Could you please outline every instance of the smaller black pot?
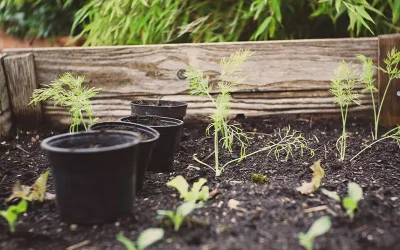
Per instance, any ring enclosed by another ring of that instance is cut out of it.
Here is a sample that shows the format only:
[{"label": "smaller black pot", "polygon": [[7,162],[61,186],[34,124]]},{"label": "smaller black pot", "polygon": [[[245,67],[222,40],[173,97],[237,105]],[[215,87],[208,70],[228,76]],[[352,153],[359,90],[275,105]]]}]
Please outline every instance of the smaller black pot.
[{"label": "smaller black pot", "polygon": [[142,138],[139,144],[139,152],[137,161],[136,182],[136,191],[140,191],[143,189],[143,185],[146,171],[152,154],[153,149],[156,143],[160,136],[159,132],[154,129],[144,125],[127,122],[123,122],[102,122],[90,125],[88,130],[121,130],[135,132],[140,134]]},{"label": "smaller black pot", "polygon": [[182,120],[186,114],[187,104],[183,102],[172,101],[162,100],[138,100],[131,102],[131,114],[134,115],[144,116],[145,115],[155,115],[163,117],[168,117],[177,119]]},{"label": "smaller black pot", "polygon": [[50,161],[58,208],[61,220],[75,224],[96,224],[114,220],[124,214],[131,212],[133,204],[133,195],[135,183],[136,158],[140,135],[135,133],[123,131],[92,131],[57,135],[43,140],[41,147],[45,150]]},{"label": "smaller black pot", "polygon": [[160,133],[160,137],[155,146],[153,150],[152,157],[149,164],[148,169],[149,171],[160,172],[173,172],[173,162],[175,153],[175,149],[179,146],[180,139],[183,126],[183,121],[177,119],[165,117],[146,115],[148,116],[134,116],[124,117],[120,119],[121,121],[135,123],[144,125],[152,128],[156,130]]}]

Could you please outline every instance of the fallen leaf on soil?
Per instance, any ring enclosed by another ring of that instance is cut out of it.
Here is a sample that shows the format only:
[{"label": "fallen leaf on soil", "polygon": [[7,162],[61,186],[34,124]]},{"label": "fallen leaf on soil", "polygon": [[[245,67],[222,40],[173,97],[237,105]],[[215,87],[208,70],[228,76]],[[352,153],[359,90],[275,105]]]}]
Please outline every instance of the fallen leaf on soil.
[{"label": "fallen leaf on soil", "polygon": [[218,194],[218,189],[217,188],[215,189],[209,193],[209,198],[212,199]]},{"label": "fallen leaf on soil", "polygon": [[5,200],[5,202],[9,202],[17,198],[20,198],[29,201],[39,201],[41,202],[46,199],[47,200],[51,200],[55,199],[55,195],[50,193],[46,193],[47,179],[50,171],[46,171],[46,172],[40,175],[39,177],[32,186],[28,186],[22,185],[18,182],[15,183],[12,189],[12,193],[10,197]]},{"label": "fallen leaf on soil", "polygon": [[324,176],[324,171],[320,164],[321,160],[318,160],[310,167],[312,170],[313,171],[312,178],[311,182],[303,182],[301,186],[295,189],[303,194],[310,194],[312,193],[320,187],[321,181]]}]

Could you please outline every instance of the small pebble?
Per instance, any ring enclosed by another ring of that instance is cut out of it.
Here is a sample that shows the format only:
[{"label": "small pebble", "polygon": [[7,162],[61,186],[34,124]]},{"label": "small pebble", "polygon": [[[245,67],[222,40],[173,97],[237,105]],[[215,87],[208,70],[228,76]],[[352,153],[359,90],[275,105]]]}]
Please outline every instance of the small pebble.
[{"label": "small pebble", "polygon": [[70,230],[73,231],[75,231],[76,230],[78,226],[75,224],[71,224],[70,226]]},{"label": "small pebble", "polygon": [[115,222],[115,226],[118,227],[120,226],[120,222]]}]

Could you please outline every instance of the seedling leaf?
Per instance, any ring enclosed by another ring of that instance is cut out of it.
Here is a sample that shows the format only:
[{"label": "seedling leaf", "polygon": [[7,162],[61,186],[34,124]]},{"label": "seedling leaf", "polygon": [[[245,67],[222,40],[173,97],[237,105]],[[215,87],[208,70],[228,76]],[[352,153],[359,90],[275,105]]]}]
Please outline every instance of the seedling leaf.
[{"label": "seedling leaf", "polygon": [[28,205],[26,200],[21,200],[17,205],[13,205],[8,208],[8,209],[4,211],[0,211],[0,215],[6,219],[9,225],[9,228],[10,232],[14,232],[15,230],[15,225],[19,214],[25,212],[27,209]]},{"label": "seedling leaf", "polygon": [[191,213],[194,209],[199,208],[203,206],[203,203],[201,202],[197,204],[193,201],[189,202],[186,202],[180,205],[175,212],[171,210],[157,210],[158,218],[164,218],[166,217],[171,220],[174,225],[174,231],[178,232],[186,216]]},{"label": "seedling leaf", "polygon": [[354,212],[357,208],[358,207],[358,203],[363,197],[363,193],[362,189],[358,184],[354,183],[349,183],[348,186],[348,196],[343,199],[343,207],[346,209],[347,213],[352,220],[354,217]]},{"label": "seedling leaf", "polygon": [[137,250],[133,242],[129,239],[123,235],[121,234],[120,233],[117,237],[117,240],[123,244],[127,250]]},{"label": "seedling leaf", "polygon": [[313,248],[315,238],[324,234],[328,232],[331,227],[331,222],[330,217],[326,216],[322,216],[314,222],[306,234],[302,233],[298,235],[300,243],[306,250],[312,250]]},{"label": "seedling leaf", "polygon": [[187,194],[188,193],[189,185],[183,176],[179,175],[167,183],[167,186],[177,189],[177,190],[180,194],[180,198],[184,198]]},{"label": "seedling leaf", "polygon": [[301,186],[295,189],[303,194],[310,194],[312,193],[319,188],[323,177],[324,177],[324,171],[320,164],[320,161],[322,160],[318,160],[310,167],[312,170],[313,171],[312,178],[311,182],[303,182]]},{"label": "seedling leaf", "polygon": [[160,240],[164,237],[164,230],[160,228],[149,228],[140,233],[140,234],[137,240],[137,242],[138,250],[143,250],[149,246]]},{"label": "seedling leaf", "polygon": [[341,199],[337,193],[337,192],[330,191],[322,188],[321,191],[324,194],[330,198],[336,201],[336,202],[340,202],[341,200]]}]

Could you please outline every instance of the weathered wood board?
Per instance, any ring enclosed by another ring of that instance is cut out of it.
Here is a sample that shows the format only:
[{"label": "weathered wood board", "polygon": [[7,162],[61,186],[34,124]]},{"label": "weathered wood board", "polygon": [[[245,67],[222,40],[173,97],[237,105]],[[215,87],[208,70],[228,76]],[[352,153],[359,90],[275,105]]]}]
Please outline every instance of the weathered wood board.
[{"label": "weathered wood board", "polygon": [[[329,92],[331,72],[337,67],[340,60],[355,61],[355,54],[362,54],[372,58],[376,64],[379,56],[377,54],[378,38],[361,38],[359,39],[332,39],[223,43],[201,44],[184,44],[75,48],[60,48],[5,50],[9,56],[30,53],[34,55],[37,81],[39,85],[48,84],[60,74],[69,71],[76,75],[85,75],[86,86],[103,88],[101,92],[94,100],[94,108],[98,117],[105,119],[112,119],[130,114],[129,102],[135,99],[161,97],[165,99],[188,101],[188,115],[209,115],[212,110],[212,104],[203,98],[190,96],[188,92],[188,81],[180,76],[189,65],[201,67],[210,76],[213,82],[217,82],[219,75],[219,59],[241,49],[249,49],[256,53],[244,65],[244,74],[249,76],[234,95],[232,114],[258,115],[286,113],[300,114],[305,113],[318,113],[339,112]],[[62,120],[68,122],[68,113],[63,109],[53,107],[48,101],[43,106],[44,117],[55,122]],[[371,108],[368,98],[364,96],[364,106],[351,108],[351,110],[363,110]]]},{"label": "weathered wood board", "polygon": [[6,138],[10,135],[10,131],[12,126],[12,119],[10,103],[8,92],[5,75],[5,70],[4,72],[3,65],[2,61],[4,56],[0,54],[0,140],[2,140]]}]

